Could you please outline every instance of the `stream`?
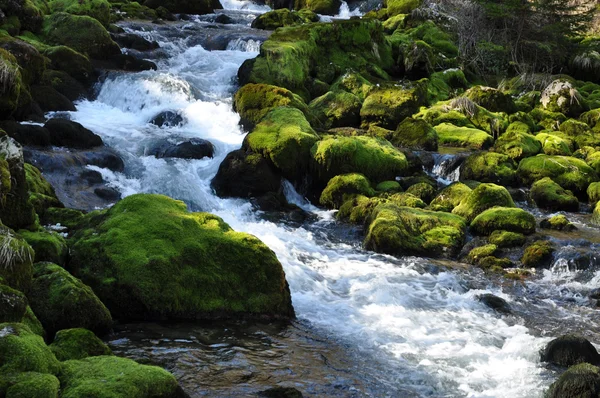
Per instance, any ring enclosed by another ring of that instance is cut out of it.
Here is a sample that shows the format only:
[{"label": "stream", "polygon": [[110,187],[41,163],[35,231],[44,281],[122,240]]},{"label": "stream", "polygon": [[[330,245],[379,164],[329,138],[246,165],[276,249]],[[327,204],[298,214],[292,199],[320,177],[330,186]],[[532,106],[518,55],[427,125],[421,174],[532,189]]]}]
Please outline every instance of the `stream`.
[{"label": "stream", "polygon": [[[396,258],[362,250],[360,229],[337,223],[332,213],[313,206],[287,185],[287,198],[314,216],[303,222],[279,221],[264,217],[245,200],[218,198],[209,185],[225,155],[241,146],[244,135],[232,106],[237,70],[244,60],[255,57],[268,32],[250,29],[251,20],[268,9],[245,1],[225,0],[223,10],[235,23],[226,25],[212,22],[214,15],[159,25],[137,22],[120,23],[126,31],[159,42],[161,48],[141,55],[157,64],[159,70],[134,73],[111,73],[100,83],[96,100],[79,102],[69,117],[95,132],[124,160],[123,172],[88,165],[124,197],[139,192],[164,194],[186,202],[191,211],[208,211],[220,216],[235,229],[256,235],[274,251],[284,267],[298,319],[290,325],[225,322],[201,324],[161,323],[118,325],[108,342],[116,354],[162,366],[175,374],[186,392],[193,397],[242,397],[277,385],[294,387],[311,397],[541,397],[559,373],[539,362],[539,350],[552,338],[568,332],[578,332],[593,341],[600,341],[596,303],[587,296],[600,281],[598,230],[587,226],[588,215],[572,215],[580,230],[574,234],[551,234],[561,247],[554,265],[523,283],[497,278],[458,263],[412,257]],[[214,157],[199,160],[161,159],[148,155],[151,148],[166,142],[177,143],[194,138],[208,140],[215,146]],[[476,296],[491,292],[511,304],[513,315],[500,315],[480,302]],[[181,125],[161,128],[148,122],[163,111],[176,111],[184,118]],[[447,182],[457,179],[457,170],[441,172],[444,164],[452,164],[452,153],[437,157],[432,172]],[[342,16],[352,16],[346,5]]]}]

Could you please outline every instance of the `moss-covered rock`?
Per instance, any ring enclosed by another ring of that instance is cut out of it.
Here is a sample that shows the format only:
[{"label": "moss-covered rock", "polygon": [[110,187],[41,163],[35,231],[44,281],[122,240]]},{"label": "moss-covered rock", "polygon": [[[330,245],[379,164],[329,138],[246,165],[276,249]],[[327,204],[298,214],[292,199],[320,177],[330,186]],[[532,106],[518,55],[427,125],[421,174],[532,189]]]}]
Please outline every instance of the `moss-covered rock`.
[{"label": "moss-covered rock", "polygon": [[486,210],[473,219],[470,225],[471,231],[476,234],[481,235],[489,235],[496,230],[502,230],[527,234],[531,234],[535,232],[536,223],[533,215],[522,209],[511,207],[494,207]]},{"label": "moss-covered rock", "polygon": [[473,220],[479,214],[486,210],[496,206],[507,207],[515,207],[514,202],[509,192],[503,187],[495,184],[487,183],[479,185],[470,192],[468,196],[463,197],[459,205],[452,210],[452,213],[462,216],[469,222]]},{"label": "moss-covered rock", "polygon": [[517,108],[512,98],[501,91],[491,87],[479,86],[474,86],[465,92],[465,96],[484,108],[492,112],[504,112],[509,114],[517,112]]},{"label": "moss-covered rock", "polygon": [[592,224],[599,226],[600,226],[600,202],[598,202],[595,206],[593,211],[591,220]]},{"label": "moss-covered rock", "polygon": [[360,74],[352,70],[348,70],[334,81],[334,82],[331,86],[331,91],[343,90],[353,94],[363,101],[376,86]]},{"label": "moss-covered rock", "polygon": [[556,215],[549,218],[541,220],[540,225],[541,228],[551,229],[564,231],[568,231],[577,230],[576,226],[569,221],[566,216],[562,215]]},{"label": "moss-covered rock", "polygon": [[139,194],[127,197],[116,204],[109,210],[87,216],[86,225],[71,238],[72,248],[70,265],[76,275],[89,284],[118,319],[151,319],[164,318],[197,319],[241,317],[289,319],[293,314],[289,292],[282,267],[275,255],[267,246],[251,235],[234,231],[219,217],[206,213],[188,213],[184,203],[164,196]]},{"label": "moss-covered rock", "polygon": [[384,5],[387,9],[389,17],[400,14],[408,14],[418,7],[422,0],[385,0]]},{"label": "moss-covered rock", "polygon": [[96,356],[77,360],[71,360],[63,362],[63,367],[58,377],[61,383],[62,398],[97,397],[164,398],[175,398],[177,394],[177,381],[173,375],[161,368],[153,366],[141,365],[129,359],[112,356]]},{"label": "moss-covered rock", "polygon": [[46,209],[50,207],[63,207],[63,205],[57,197],[53,187],[50,185],[42,175],[39,169],[32,165],[25,162],[25,168],[27,185],[30,194],[29,198],[35,210],[38,215],[43,215]]},{"label": "moss-covered rock", "polygon": [[425,203],[428,204],[435,198],[437,191],[435,187],[430,184],[425,182],[421,182],[410,186],[406,191],[406,193],[411,194],[420,199]]},{"label": "moss-covered rock", "polygon": [[108,26],[110,19],[110,3],[106,0],[52,0],[49,2],[52,13],[61,12],[77,15],[85,15],[94,18],[105,26]]},{"label": "moss-covered rock", "polygon": [[2,247],[2,255],[0,258],[0,277],[10,286],[21,291],[26,291],[30,288],[33,272],[33,266],[34,252],[30,245],[12,230],[6,227],[0,223],[0,247]]},{"label": "moss-covered rock", "polygon": [[529,267],[543,267],[548,266],[552,263],[553,255],[555,250],[553,245],[550,241],[546,240],[538,240],[527,246],[521,259],[524,266]]},{"label": "moss-covered rock", "polygon": [[298,109],[310,120],[310,112],[307,105],[302,98],[288,90],[283,88],[265,84],[246,84],[237,91],[234,97],[234,110],[240,114],[242,124],[247,128],[252,128],[263,119],[264,116],[272,110],[278,107],[285,106]]},{"label": "moss-covered rock", "polygon": [[453,209],[460,204],[462,200],[470,195],[472,190],[466,185],[460,182],[455,182],[450,185],[439,192],[437,196],[431,201],[429,208],[434,211],[439,211],[452,212]]},{"label": "moss-covered rock", "polygon": [[328,183],[326,187],[323,191],[320,198],[320,204],[330,208],[339,208],[346,199],[346,195],[351,195],[360,194],[366,196],[373,196],[375,193],[369,181],[364,175],[356,173],[334,176]]},{"label": "moss-covered rock", "polygon": [[579,208],[579,200],[573,195],[571,191],[564,190],[560,185],[555,183],[551,178],[546,177],[537,181],[532,185],[530,193],[531,197],[536,203],[538,207],[554,211],[569,211],[576,212]]},{"label": "moss-covered rock", "polygon": [[[439,101],[444,101],[455,96],[456,93],[459,93],[469,85],[462,70],[456,68],[452,68],[439,72],[432,73],[429,78],[428,95],[429,103],[435,103]],[[387,20],[384,25],[387,23]]]},{"label": "moss-covered rock", "polygon": [[545,396],[548,398],[592,398],[600,395],[600,368],[594,365],[586,363],[582,363],[571,367],[560,376],[558,380],[551,385]]},{"label": "moss-covered rock", "polygon": [[58,225],[62,227],[66,228],[70,230],[74,229],[83,219],[84,215],[81,211],[75,209],[63,208],[48,208],[44,213],[40,221],[45,225]]},{"label": "moss-covered rock", "polygon": [[110,348],[105,344],[92,332],[86,329],[79,328],[61,330],[57,333],[52,343],[49,347],[55,355],[57,359],[61,361],[82,359],[93,356],[112,355]]},{"label": "moss-covered rock", "polygon": [[251,133],[246,136],[242,148],[257,153],[270,160],[275,167],[280,170],[285,177],[294,180],[299,178],[307,171],[311,150],[318,137],[301,111],[297,109],[288,107],[280,107],[274,109],[267,114]]},{"label": "moss-covered rock", "polygon": [[385,88],[373,90],[366,98],[360,111],[362,126],[365,128],[372,124],[388,129],[395,130],[400,122],[418,111],[420,106],[425,104],[426,98],[426,94],[425,85],[419,82],[414,86],[406,88],[399,87]]},{"label": "moss-covered rock", "polygon": [[484,258],[489,257],[494,255],[499,248],[494,244],[488,244],[486,245],[480,246],[473,249],[469,252],[466,259],[468,263],[475,264],[479,264]]},{"label": "moss-covered rock", "polygon": [[154,9],[165,8],[172,13],[179,13],[200,15],[213,13],[214,10],[222,9],[223,8],[219,0],[147,0],[142,4],[145,6]]},{"label": "moss-covered rock", "polygon": [[92,65],[88,57],[66,46],[52,46],[42,51],[43,55],[50,59],[52,69],[63,71],[80,82],[84,83],[88,83],[94,78],[94,73]]},{"label": "moss-covered rock", "polygon": [[577,144],[579,148],[586,146],[600,146],[600,134],[596,133],[591,130],[587,124],[574,119],[568,119],[560,125],[559,130]]},{"label": "moss-covered rock", "polygon": [[23,83],[27,85],[35,84],[39,82],[46,68],[46,60],[34,46],[20,39],[7,36],[0,35],[0,48],[4,49],[12,54],[20,67],[20,71]]},{"label": "moss-covered rock", "polygon": [[21,71],[16,58],[9,52],[3,49],[0,49],[0,65],[3,71],[3,77],[2,81],[3,85],[2,95],[0,98],[0,117],[7,120],[17,109],[22,92],[27,91],[23,86]]},{"label": "moss-covered rock", "polygon": [[24,372],[18,373],[4,374],[0,379],[0,395],[5,396],[8,398],[12,397],[25,398],[59,398],[60,383],[55,375],[35,372]]},{"label": "moss-covered rock", "polygon": [[349,173],[363,173],[370,181],[378,181],[391,180],[406,173],[409,165],[405,155],[388,142],[383,140],[364,136],[353,137],[329,136],[315,144],[311,150],[313,167],[316,173],[315,177],[324,183],[337,175]]},{"label": "moss-covered rock", "polygon": [[587,188],[591,183],[599,180],[598,174],[582,160],[573,157],[561,156],[538,155],[534,157],[526,158],[521,161],[517,170],[517,174],[522,184],[529,185],[545,177],[549,177],[555,182],[565,189],[571,190],[576,196],[581,197],[585,196]]},{"label": "moss-covered rock", "polygon": [[400,184],[396,181],[385,181],[378,183],[375,189],[375,190],[379,192],[390,193],[402,192],[403,190]]},{"label": "moss-covered rock", "polygon": [[465,236],[466,223],[461,217],[450,214],[406,207],[401,207],[391,204],[382,204],[375,208],[371,216],[366,238],[364,244],[367,249],[389,254],[399,255],[450,256],[454,255],[462,246]]},{"label": "moss-covered rock", "polygon": [[534,137],[540,142],[542,146],[542,152],[547,155],[570,156],[572,155],[570,141],[556,134],[552,134],[545,132],[541,132]]},{"label": "moss-covered rock", "polygon": [[525,236],[521,233],[503,230],[494,230],[490,235],[488,239],[490,243],[495,245],[500,248],[506,248],[522,246],[526,240]]},{"label": "moss-covered rock", "polygon": [[551,112],[559,112],[572,117],[576,117],[586,110],[581,95],[571,82],[558,79],[549,84],[544,90],[541,95],[540,102],[543,108]]},{"label": "moss-covered rock", "polygon": [[448,123],[443,123],[435,126],[434,128],[438,135],[438,142],[440,146],[459,147],[474,149],[486,149],[491,147],[494,143],[493,137],[484,131],[478,129],[467,127],[461,127]]},{"label": "moss-covered rock", "polygon": [[500,153],[490,152],[480,152],[469,155],[460,167],[460,180],[471,180],[488,183],[494,183],[502,185],[511,186],[516,184],[516,163],[508,156]]},{"label": "moss-covered rock", "polygon": [[555,365],[568,367],[582,363],[587,363],[596,365],[600,364],[600,355],[592,344],[586,339],[578,335],[568,334],[559,337],[549,342],[541,353],[541,360]]},{"label": "moss-covered rock", "polygon": [[393,134],[389,138],[389,140],[393,145],[414,150],[420,150],[437,151],[438,147],[438,138],[437,133],[425,120],[419,119],[414,119],[409,117],[403,120],[398,126]]},{"label": "moss-covered rock", "polygon": [[42,337],[46,337],[46,333],[41,323],[34,313],[30,306],[27,306],[25,314],[22,319],[21,322],[30,329],[33,333],[38,335]]},{"label": "moss-covered rock", "polygon": [[388,203],[387,199],[379,197],[372,197],[370,198],[363,195],[356,195],[350,197],[340,206],[339,210],[336,214],[336,218],[340,220],[356,224],[364,224],[370,217],[374,209],[382,203]]},{"label": "moss-covered rock", "polygon": [[17,290],[13,289],[6,285],[0,284],[0,323],[11,322],[20,322],[25,315],[28,303],[27,299],[23,293]]},{"label": "moss-covered rock", "polygon": [[47,261],[62,265],[66,263],[68,252],[67,244],[63,236],[55,232],[41,231],[33,232],[25,230],[22,230],[18,232],[33,249],[35,253],[34,262]]},{"label": "moss-covered rock", "polygon": [[112,39],[101,23],[92,17],[73,15],[63,12],[59,12],[45,18],[43,28],[43,36],[46,42],[52,45],[65,45],[92,58],[105,59],[120,54],[120,48]]},{"label": "moss-covered rock", "polygon": [[353,94],[348,92],[339,90],[340,91],[330,91],[323,95],[316,98],[309,103],[309,108],[312,113],[324,128],[331,128],[351,126],[358,126],[360,123],[360,112],[362,104],[359,98]]},{"label": "moss-covered rock", "polygon": [[273,30],[282,27],[293,26],[311,22],[316,22],[319,20],[319,16],[314,12],[310,10],[303,10],[299,12],[291,11],[287,8],[283,8],[267,12],[258,16],[257,18],[253,20],[251,27],[256,29]]},{"label": "moss-covered rock", "polygon": [[42,373],[57,374],[60,368],[60,364],[41,336],[35,334],[26,326],[20,323],[2,323],[0,326],[0,374],[4,374],[20,372],[37,372]]},{"label": "moss-covered rock", "polygon": [[494,151],[508,156],[513,160],[518,161],[523,158],[537,155],[542,149],[542,143],[534,136],[530,134],[512,131],[508,131],[500,136],[496,142],[493,148]]},{"label": "moss-covered rock", "polygon": [[424,200],[414,194],[406,192],[401,193],[397,193],[387,198],[388,202],[400,207],[404,207],[419,208],[423,209],[427,207],[427,205]]},{"label": "moss-covered rock", "polygon": [[595,204],[600,201],[600,182],[596,182],[589,185],[587,191],[588,199],[591,204]]},{"label": "moss-covered rock", "polygon": [[77,327],[86,328],[101,334],[109,331],[112,325],[112,319],[108,310],[89,287],[73,276],[60,266],[50,263],[36,263],[33,284],[28,297],[32,308],[48,333],[52,335],[58,330]]}]

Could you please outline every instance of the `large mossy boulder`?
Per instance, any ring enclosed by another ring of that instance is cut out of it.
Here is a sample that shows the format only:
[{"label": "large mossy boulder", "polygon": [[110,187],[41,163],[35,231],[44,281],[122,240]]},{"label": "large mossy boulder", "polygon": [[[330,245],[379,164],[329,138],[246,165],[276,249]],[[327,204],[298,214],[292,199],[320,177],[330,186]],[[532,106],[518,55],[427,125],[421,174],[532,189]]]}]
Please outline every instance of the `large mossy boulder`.
[{"label": "large mossy boulder", "polygon": [[558,112],[572,117],[576,117],[586,110],[581,95],[571,82],[559,79],[550,83],[543,91],[541,95],[540,102],[543,108],[551,112]]},{"label": "large mossy boulder", "polygon": [[200,15],[209,14],[216,10],[223,8],[219,0],[147,0],[142,4],[145,6],[153,9],[157,9],[163,7],[172,13],[178,13]]},{"label": "large mossy boulder", "polygon": [[506,94],[499,90],[491,87],[479,86],[475,86],[465,92],[464,96],[470,99],[480,106],[492,112],[504,112],[509,114],[517,112],[517,108],[511,96]]},{"label": "large mossy boulder", "polygon": [[513,200],[507,189],[502,186],[490,183],[485,183],[479,185],[466,196],[462,198],[460,204],[453,209],[452,213],[463,217],[469,222],[473,220],[479,214],[486,210],[496,206],[505,207],[516,207]]},{"label": "large mossy boulder", "polygon": [[374,125],[388,129],[395,130],[400,122],[418,111],[420,106],[424,105],[426,100],[426,94],[425,85],[419,82],[412,87],[405,88],[401,87],[382,88],[372,91],[365,99],[360,112],[363,127]]},{"label": "large mossy boulder", "polygon": [[252,21],[251,27],[256,29],[273,30],[282,27],[293,26],[311,22],[318,22],[319,17],[315,12],[308,10],[302,10],[298,12],[284,8],[267,12],[260,15]]},{"label": "large mossy boulder", "polygon": [[321,205],[331,208],[339,208],[345,200],[347,195],[353,195],[360,194],[366,196],[373,196],[375,193],[368,179],[364,175],[357,173],[352,173],[336,176],[331,179],[322,193],[319,201]]},{"label": "large mossy boulder", "polygon": [[508,231],[526,234],[531,234],[535,232],[536,223],[535,218],[532,214],[522,209],[511,207],[494,207],[486,210],[473,219],[470,225],[470,229],[476,234],[481,235],[490,235],[493,231],[500,230]]},{"label": "large mossy boulder", "polygon": [[63,12],[59,12],[45,18],[43,28],[43,37],[48,44],[55,45],[64,45],[69,47],[92,58],[99,59],[106,59],[121,54],[119,46],[111,39],[110,35],[102,25],[102,24],[92,17],[73,15]]},{"label": "large mossy boulder", "polygon": [[387,141],[375,138],[363,136],[352,137],[334,136],[328,136],[315,144],[311,150],[312,158],[312,166],[316,173],[314,177],[324,184],[337,175],[352,173],[361,173],[371,181],[375,182],[393,180],[397,177],[405,174],[409,166],[406,156]]},{"label": "large mossy boulder", "polygon": [[66,241],[63,236],[58,233],[50,231],[37,231],[35,232],[24,230],[18,232],[32,248],[35,253],[34,262],[38,262],[47,261],[62,265],[66,263],[68,253],[68,249]]},{"label": "large mossy boulder", "polygon": [[461,127],[448,123],[442,123],[435,126],[434,128],[438,136],[438,142],[440,146],[459,147],[473,149],[477,150],[490,148],[494,143],[493,137],[486,132],[475,128],[467,127]]},{"label": "large mossy boulder", "polygon": [[496,152],[504,154],[508,156],[513,160],[518,161],[526,157],[537,155],[542,149],[542,143],[533,135],[526,133],[512,131],[507,131],[505,134],[501,135],[495,143],[493,149]]},{"label": "large mossy boulder", "polygon": [[220,218],[208,213],[189,213],[184,203],[159,195],[137,194],[119,201],[111,209],[89,215],[84,222],[85,226],[75,233],[71,240],[71,257],[70,266],[75,275],[91,286],[117,319],[207,319],[241,317],[290,319],[294,314],[283,268],[272,251],[253,235],[234,231]]},{"label": "large mossy boulder", "polygon": [[301,97],[284,88],[279,87],[266,84],[246,84],[237,91],[234,97],[234,110],[240,114],[242,124],[247,128],[252,128],[263,119],[263,117],[273,109],[284,106],[295,108],[300,110],[310,122],[310,112],[307,105]]},{"label": "large mossy boulder", "polygon": [[421,4],[421,0],[385,0],[384,5],[387,9],[389,17],[400,14],[409,14]]},{"label": "large mossy boulder", "polygon": [[111,4],[106,0],[50,0],[49,3],[52,13],[61,12],[77,15],[85,15],[94,18],[107,27],[110,21]]},{"label": "large mossy boulder", "polygon": [[592,398],[600,396],[600,368],[594,365],[586,363],[582,363],[571,367],[560,376],[558,380],[551,385],[545,396],[548,398]]},{"label": "large mossy boulder", "polygon": [[[39,82],[46,68],[46,60],[34,46],[22,40],[8,36],[0,35],[0,48],[4,49],[14,56],[19,66],[23,82],[28,85],[34,84]],[[7,94],[9,90],[7,90],[2,94]]]},{"label": "large mossy boulder", "polygon": [[173,398],[180,397],[176,378],[165,370],[155,366],[141,365],[129,359],[112,356],[94,356],[78,360],[71,360],[63,362],[59,378],[61,385],[62,398],[98,397],[131,398]]},{"label": "large mossy boulder", "polygon": [[0,223],[0,247],[2,247],[2,255],[0,258],[0,278],[3,278],[5,283],[14,288],[21,291],[28,291],[31,285],[33,270],[33,266],[34,252],[30,245],[20,236],[10,229]]},{"label": "large mossy boulder", "polygon": [[417,150],[438,151],[438,136],[436,131],[424,119],[415,119],[408,117],[399,124],[389,139],[389,140],[393,145],[413,150]]},{"label": "large mossy boulder", "polygon": [[271,110],[245,139],[242,148],[260,154],[267,159],[287,178],[294,180],[301,178],[308,169],[311,150],[318,137],[301,111],[295,108],[285,107],[281,107]]},{"label": "large mossy boulder", "polygon": [[57,197],[54,189],[50,183],[44,178],[40,170],[28,163],[25,163],[26,180],[30,196],[30,200],[35,210],[38,215],[43,215],[46,209],[50,207],[63,207],[63,205]]},{"label": "large mossy boulder", "polygon": [[573,143],[565,137],[561,136],[556,133],[548,132],[541,132],[534,137],[542,144],[542,152],[547,155],[572,156],[572,151],[571,147]]},{"label": "large mossy boulder", "polygon": [[308,10],[318,14],[329,15],[335,15],[339,13],[340,7],[342,3],[341,0],[294,0],[294,8],[297,10]]},{"label": "large mossy boulder", "polygon": [[539,240],[532,243],[525,248],[521,261],[525,267],[546,267],[551,264],[553,259],[553,255],[555,251],[554,245],[550,241],[546,240]]},{"label": "large mossy boulder", "polygon": [[79,327],[88,329],[100,334],[107,333],[112,326],[111,314],[90,288],[61,267],[51,263],[36,263],[32,287],[28,296],[32,309],[48,333],[52,335],[59,330]]},{"label": "large mossy boulder", "polygon": [[5,396],[8,398],[12,397],[27,398],[59,398],[60,383],[56,376],[51,374],[35,372],[24,372],[22,373],[11,373],[0,376],[0,395]]},{"label": "large mossy boulder", "polygon": [[523,185],[530,185],[545,177],[549,177],[563,188],[572,191],[577,197],[585,197],[588,186],[593,182],[599,181],[598,174],[582,160],[573,157],[563,156],[557,156],[539,155],[537,156],[523,159],[519,164],[517,171],[517,175]]},{"label": "large mossy boulder", "polygon": [[2,323],[0,326],[0,375],[21,372],[35,372],[53,374],[57,374],[60,368],[60,364],[50,349],[45,343],[42,337],[32,332],[28,327],[21,323]]},{"label": "large mossy boulder", "polygon": [[64,45],[48,47],[41,53],[51,61],[49,66],[56,70],[64,72],[78,81],[85,84],[89,84],[94,79],[94,72],[93,67],[88,57]]},{"label": "large mossy boulder", "polygon": [[549,342],[543,350],[541,354],[541,360],[555,365],[568,367],[582,363],[587,363],[595,365],[600,364],[600,355],[592,344],[586,339],[577,335],[569,334],[558,337]]},{"label": "large mossy boulder", "polygon": [[508,156],[500,153],[490,152],[478,152],[468,156],[460,167],[460,179],[465,181],[470,180],[488,183],[493,183],[505,186],[513,186],[516,182],[516,163]]},{"label": "large mossy boulder", "polygon": [[540,208],[547,209],[553,211],[566,211],[577,212],[579,208],[579,200],[571,193],[573,192],[564,189],[559,185],[554,182],[551,178],[547,177],[537,181],[532,185],[530,193],[531,197]]},{"label": "large mossy boulder", "polygon": [[27,299],[23,293],[8,286],[0,283],[0,323],[11,322],[20,322],[23,318],[26,312],[28,303]]},{"label": "large mossy boulder", "polygon": [[52,343],[49,347],[55,355],[57,359],[61,361],[82,359],[93,356],[112,355],[110,348],[105,344],[91,331],[83,328],[61,329],[56,335]]},{"label": "large mossy boulder", "polygon": [[430,203],[429,209],[435,211],[441,211],[450,212],[464,200],[464,198],[468,197],[473,190],[461,182],[455,182],[450,185],[439,192],[435,198]]},{"label": "large mossy boulder", "polygon": [[17,109],[20,103],[22,92],[26,92],[22,79],[21,70],[16,58],[9,52],[3,49],[0,49],[0,65],[3,71],[3,80],[2,94],[0,97],[0,116],[3,120],[9,118]]},{"label": "large mossy boulder", "polygon": [[466,225],[463,218],[452,214],[405,207],[400,207],[393,204],[382,204],[375,208],[371,215],[366,237],[364,243],[366,248],[373,251],[395,255],[421,255],[433,257],[442,256],[453,256],[462,247],[465,236]]},{"label": "large mossy boulder", "polygon": [[391,46],[386,39],[380,22],[373,20],[347,20],[324,24],[309,24],[278,29],[262,44],[260,54],[256,59],[246,61],[241,67],[238,75],[242,84],[251,83],[264,83],[286,88],[302,96],[307,102],[311,97],[309,89],[315,79],[328,84],[332,83],[340,76],[351,70],[355,71],[366,77],[373,76],[387,79],[389,73],[394,71],[395,65]]},{"label": "large mossy boulder", "polygon": [[494,230],[490,235],[488,239],[490,243],[495,245],[499,248],[506,248],[522,246],[526,240],[525,236],[521,233],[509,231],[501,230]]},{"label": "large mossy boulder", "polygon": [[323,95],[316,98],[310,102],[309,107],[311,112],[322,126],[327,129],[332,128],[352,126],[358,126],[360,123],[360,112],[362,104],[359,98],[355,95],[346,91],[339,90],[337,91],[330,91]]}]

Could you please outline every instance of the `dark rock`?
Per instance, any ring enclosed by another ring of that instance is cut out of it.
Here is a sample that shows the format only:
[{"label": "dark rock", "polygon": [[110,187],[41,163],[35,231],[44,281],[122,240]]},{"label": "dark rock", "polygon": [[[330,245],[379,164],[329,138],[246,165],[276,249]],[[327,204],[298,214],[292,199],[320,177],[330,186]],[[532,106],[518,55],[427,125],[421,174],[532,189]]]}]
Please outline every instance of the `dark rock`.
[{"label": "dark rock", "polygon": [[594,398],[600,396],[600,369],[596,366],[587,363],[583,363],[569,368],[566,372],[564,372],[556,382],[551,385],[548,391],[544,396],[546,398]]},{"label": "dark rock", "polygon": [[195,138],[189,141],[174,145],[175,144],[166,143],[158,147],[151,149],[148,154],[160,158],[170,158],[193,159],[200,159],[206,157],[213,158],[214,148],[213,146],[209,141],[201,139]]},{"label": "dark rock", "polygon": [[270,165],[268,161],[258,154],[249,154],[242,150],[237,150],[228,154],[219,167],[219,169],[211,184],[217,195],[224,197],[244,197],[244,198],[261,196],[269,192],[275,192],[279,191],[281,184],[281,175]]},{"label": "dark rock", "polygon": [[68,147],[72,148],[85,149],[103,145],[102,139],[98,136],[78,123],[63,119],[55,119],[48,120],[48,122],[43,126],[50,131],[51,141],[52,145]]},{"label": "dark rock", "polygon": [[88,91],[83,84],[63,71],[50,70],[46,70],[43,76],[43,80],[46,85],[50,86],[71,101],[75,101],[84,98],[88,97]]},{"label": "dark rock", "polygon": [[115,201],[120,200],[121,196],[120,192],[112,188],[100,187],[102,188],[96,188],[94,191],[95,194],[101,198],[110,201]]},{"label": "dark rock", "polygon": [[218,14],[215,19],[215,22],[223,24],[232,24],[235,22],[232,18],[225,14]]},{"label": "dark rock", "polygon": [[0,121],[0,128],[4,130],[8,135],[14,139],[20,144],[24,146],[51,146],[51,141],[49,130],[41,126],[28,124],[23,124],[13,121]]},{"label": "dark rock", "polygon": [[114,41],[122,47],[124,48],[133,49],[140,51],[146,51],[156,49],[160,47],[156,41],[152,41],[147,40],[140,36],[132,33],[123,33],[119,34],[115,34],[111,35]]},{"label": "dark rock", "polygon": [[137,58],[133,56],[126,54],[121,54],[112,59],[118,69],[121,69],[127,71],[138,71],[153,70],[157,70],[156,64],[150,61],[142,59]]},{"label": "dark rock", "polygon": [[589,298],[593,299],[600,300],[600,288],[595,288],[597,289],[593,289],[589,294]]},{"label": "dark rock", "polygon": [[152,119],[149,123],[156,125],[159,127],[173,127],[182,125],[184,122],[183,116],[179,112],[173,111],[164,111],[159,114]]},{"label": "dark rock", "polygon": [[303,397],[302,393],[298,390],[294,388],[290,387],[275,387],[265,390],[261,391],[257,394],[261,397],[272,398],[301,398]]},{"label": "dark rock", "polygon": [[99,184],[103,182],[103,178],[101,174],[98,171],[85,169],[87,170],[82,171],[79,176],[81,179],[85,180],[90,184]]},{"label": "dark rock", "polygon": [[0,283],[0,323],[9,322],[20,322],[25,314],[28,303],[27,299],[23,293]]},{"label": "dark rock", "polygon": [[553,340],[545,347],[541,354],[541,360],[556,365],[568,367],[582,363],[588,363],[596,365],[600,363],[600,355],[592,344],[586,339],[578,335],[568,334]]},{"label": "dark rock", "polygon": [[43,112],[58,111],[76,111],[76,108],[70,100],[51,86],[47,86],[35,85],[37,86],[32,86],[30,91],[32,98],[39,106]]},{"label": "dark rock", "polygon": [[492,294],[487,293],[477,296],[478,300],[490,308],[500,313],[505,314],[511,314],[512,312],[509,304],[503,299],[499,297]]},{"label": "dark rock", "polygon": [[[150,8],[156,9],[162,6],[172,13],[202,15],[212,13],[214,10],[223,8],[219,1],[220,0],[196,0],[192,1],[186,0],[147,0],[142,4]],[[179,17],[183,20],[183,15]]]}]

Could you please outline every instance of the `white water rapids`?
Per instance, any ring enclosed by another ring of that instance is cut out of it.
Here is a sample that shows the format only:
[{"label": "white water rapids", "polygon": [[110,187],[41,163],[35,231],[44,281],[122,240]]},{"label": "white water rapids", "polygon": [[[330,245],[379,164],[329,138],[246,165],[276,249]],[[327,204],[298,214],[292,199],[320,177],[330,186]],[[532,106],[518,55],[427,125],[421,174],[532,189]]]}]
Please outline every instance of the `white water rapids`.
[{"label": "white water rapids", "polygon": [[[163,33],[135,31],[160,43],[169,53],[169,58],[156,60],[159,71],[111,75],[103,82],[96,100],[79,102],[72,118],[103,137],[105,143],[119,152],[127,165],[123,174],[97,168],[106,180],[125,196],[138,192],[159,193],[183,200],[194,210],[210,211],[222,217],[235,229],[256,235],[274,251],[284,267],[298,318],[310,323],[318,333],[332,337],[359,354],[356,361],[378,360],[384,364],[384,372],[372,376],[384,387],[379,395],[403,396],[400,391],[417,396],[452,397],[539,397],[556,376],[539,362],[539,350],[551,337],[543,337],[543,327],[531,329],[529,321],[519,316],[499,316],[476,299],[478,294],[489,292],[504,298],[515,308],[541,308],[537,313],[558,321],[563,317],[576,317],[589,326],[586,313],[572,316],[550,294],[563,297],[551,274],[537,284],[514,289],[487,280],[484,276],[430,265],[428,260],[416,258],[397,259],[365,251],[355,245],[329,239],[324,231],[335,223],[330,212],[321,211],[305,202],[288,186],[288,196],[318,215],[318,221],[300,228],[261,220],[245,200],[221,199],[212,193],[210,182],[227,153],[240,148],[244,134],[238,125],[239,117],[232,109],[231,97],[236,88],[234,78],[242,62],[257,55],[258,43],[241,38],[231,42],[226,51],[208,51],[199,45],[189,46],[186,39],[174,39]],[[160,159],[145,155],[147,149],[161,140],[193,138],[208,139],[215,147],[215,158],[199,160]],[[164,110],[178,110],[184,115],[185,123],[179,127],[159,128],[147,122]],[[244,4],[252,10],[262,11],[261,7],[229,0],[225,7],[241,9]],[[574,286],[569,279],[566,283],[572,295],[587,288],[585,283]],[[520,292],[531,299],[516,296]]]}]

